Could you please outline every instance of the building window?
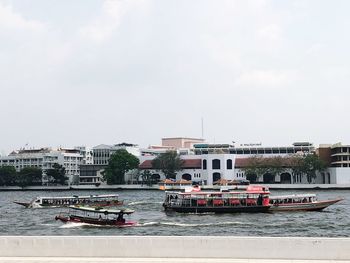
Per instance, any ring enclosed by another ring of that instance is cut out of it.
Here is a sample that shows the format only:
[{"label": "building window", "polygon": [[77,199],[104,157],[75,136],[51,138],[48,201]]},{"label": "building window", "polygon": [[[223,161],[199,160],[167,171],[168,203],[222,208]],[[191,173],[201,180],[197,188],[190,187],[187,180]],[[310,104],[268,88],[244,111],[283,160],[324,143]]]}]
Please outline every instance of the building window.
[{"label": "building window", "polygon": [[228,170],[232,170],[232,161],[233,160],[229,159],[227,161],[227,168]]},{"label": "building window", "polygon": [[206,170],[207,168],[207,160],[203,160],[203,170]]},{"label": "building window", "polygon": [[219,159],[215,159],[213,160],[212,161],[212,169],[221,169],[220,166],[220,160]]}]

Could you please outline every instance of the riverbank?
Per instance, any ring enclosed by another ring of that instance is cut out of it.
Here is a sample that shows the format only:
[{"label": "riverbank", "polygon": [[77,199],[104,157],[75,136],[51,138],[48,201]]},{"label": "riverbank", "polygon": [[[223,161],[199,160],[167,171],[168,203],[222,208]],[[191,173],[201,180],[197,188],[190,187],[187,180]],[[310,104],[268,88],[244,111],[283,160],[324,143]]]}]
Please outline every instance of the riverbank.
[{"label": "riverbank", "polygon": [[[92,185],[82,185],[60,186],[27,186],[29,187],[10,186],[0,187],[0,191],[56,191],[79,190],[85,190],[89,191],[94,190],[160,190],[159,185],[154,185],[150,186],[144,185],[131,185],[128,184],[124,185],[102,185],[98,186]],[[272,190],[350,190],[350,184],[260,184],[267,187]],[[180,190],[185,188],[187,186],[167,186],[165,190]],[[221,186],[209,186],[207,185],[202,187],[203,190],[219,190]],[[238,188],[245,187],[243,186],[238,186]]]}]

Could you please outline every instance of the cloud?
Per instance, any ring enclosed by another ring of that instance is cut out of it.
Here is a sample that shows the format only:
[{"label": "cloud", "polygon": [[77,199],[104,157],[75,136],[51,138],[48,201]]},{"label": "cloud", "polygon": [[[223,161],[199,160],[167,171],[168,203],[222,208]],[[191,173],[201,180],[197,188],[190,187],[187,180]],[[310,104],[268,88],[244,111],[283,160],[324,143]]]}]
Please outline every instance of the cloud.
[{"label": "cloud", "polygon": [[280,88],[284,88],[297,78],[297,73],[292,70],[258,70],[254,69],[249,71],[244,72],[235,80],[234,84],[239,87],[245,87],[254,88],[258,87],[271,89]]},{"label": "cloud", "polygon": [[2,5],[0,2],[0,29],[13,30],[27,30],[39,32],[44,30],[45,29],[45,25],[39,21],[26,19],[19,14],[14,12],[14,11],[12,7],[8,5],[9,6]]},{"label": "cloud", "polygon": [[101,13],[89,24],[83,27],[79,31],[79,35],[84,38],[94,41],[96,43],[102,43],[110,39],[114,32],[118,29],[122,22],[123,17],[128,13],[128,11],[136,6],[144,4],[144,1],[132,1],[112,0],[108,0],[103,3],[101,10]]}]

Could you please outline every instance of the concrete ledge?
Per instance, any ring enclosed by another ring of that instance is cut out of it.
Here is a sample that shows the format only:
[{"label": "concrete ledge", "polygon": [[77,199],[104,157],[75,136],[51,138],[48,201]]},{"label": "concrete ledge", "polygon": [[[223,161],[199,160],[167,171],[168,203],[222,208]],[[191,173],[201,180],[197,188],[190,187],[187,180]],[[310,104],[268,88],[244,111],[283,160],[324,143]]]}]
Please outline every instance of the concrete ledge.
[{"label": "concrete ledge", "polygon": [[168,236],[98,236],[94,237],[88,236],[2,236],[0,239],[0,257],[70,257],[123,258],[175,258],[229,259],[304,260],[350,260],[350,238],[310,238],[288,237],[214,237]]},{"label": "concrete ledge", "polygon": [[268,259],[270,260],[262,259],[225,259],[211,258],[207,259],[201,258],[103,258],[61,257],[25,257],[7,258],[9,257],[1,258],[0,256],[0,263],[39,263],[43,262],[62,263],[70,262],[95,263],[118,263],[122,262],[127,263],[163,263],[161,262],[170,263],[234,263],[300,263],[304,262],[313,263],[344,263],[350,261],[326,260],[276,260]]}]

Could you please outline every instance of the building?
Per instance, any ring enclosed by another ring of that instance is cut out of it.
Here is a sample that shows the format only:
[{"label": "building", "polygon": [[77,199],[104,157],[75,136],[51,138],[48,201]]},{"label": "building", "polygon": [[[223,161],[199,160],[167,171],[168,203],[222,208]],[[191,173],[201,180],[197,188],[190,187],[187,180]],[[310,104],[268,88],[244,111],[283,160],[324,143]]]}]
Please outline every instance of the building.
[{"label": "building", "polygon": [[69,183],[73,184],[77,184],[79,181],[80,167],[79,167],[82,162],[83,157],[78,149],[67,149],[61,148],[54,150],[50,148],[42,148],[38,149],[22,149],[18,151],[14,151],[8,156],[4,156],[0,157],[0,166],[14,166],[17,172],[26,167],[36,167],[42,169],[43,173],[43,183],[46,183],[47,179],[45,177],[47,170],[53,168],[53,164],[57,163],[61,165],[65,168],[66,176],[68,177]]},{"label": "building", "polygon": [[169,138],[162,138],[162,146],[174,147],[176,149],[184,148],[191,149],[196,144],[202,143],[206,140],[198,138],[179,137],[171,137]]},{"label": "building", "polygon": [[263,156],[283,156],[295,154],[308,154],[315,151],[313,144],[308,142],[297,142],[292,144],[292,146],[263,146],[260,144],[240,144],[238,148],[234,145],[226,144],[194,144],[194,152],[196,155],[207,154],[223,153],[228,154],[232,154],[248,156],[260,155]]},{"label": "building", "polygon": [[84,165],[80,165],[80,171],[79,184],[82,185],[97,185],[104,184],[103,176],[102,174],[103,170],[107,167],[105,166],[107,165],[82,164]]},{"label": "building", "polygon": [[[233,180],[237,179],[235,175],[234,166],[235,160],[235,156],[231,154],[210,154],[206,155],[202,155],[198,156],[194,155],[180,156],[183,161],[182,170],[177,172],[176,177],[176,181],[183,179],[188,180],[206,185],[211,185],[215,182],[221,179],[229,180]],[[153,175],[158,177],[162,180],[165,179],[165,175],[161,172],[156,170],[152,167],[152,159],[149,159],[142,162],[139,167],[142,170],[149,170]]]},{"label": "building", "polygon": [[73,148],[79,150],[81,155],[83,156],[82,163],[83,164],[93,164],[93,152],[92,148],[84,146],[77,146]]},{"label": "building", "polygon": [[103,144],[93,147],[93,164],[98,165],[108,165],[109,160],[112,154],[116,152],[117,150],[124,149],[135,156],[138,157],[140,156],[140,150],[137,144],[120,143],[122,144],[108,145]]},{"label": "building", "polygon": [[336,184],[350,184],[350,145],[344,145],[341,143],[337,143],[332,145],[330,144],[325,144],[321,145],[317,150],[317,152],[322,160],[327,164],[329,168],[325,171],[321,173],[321,177],[323,182],[327,183]]},{"label": "building", "polygon": [[180,155],[186,155],[193,154],[193,148],[195,144],[202,143],[206,140],[197,138],[179,137],[172,137],[170,138],[162,138],[162,144],[160,145],[151,145],[146,149],[141,149],[140,151],[140,155],[143,156],[156,156],[167,151],[176,151]]}]

